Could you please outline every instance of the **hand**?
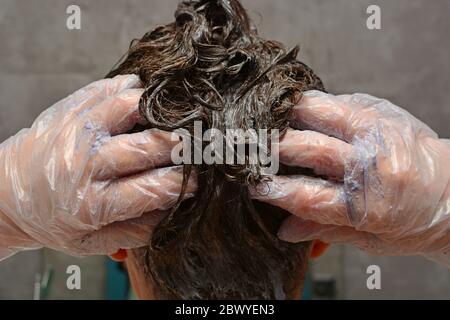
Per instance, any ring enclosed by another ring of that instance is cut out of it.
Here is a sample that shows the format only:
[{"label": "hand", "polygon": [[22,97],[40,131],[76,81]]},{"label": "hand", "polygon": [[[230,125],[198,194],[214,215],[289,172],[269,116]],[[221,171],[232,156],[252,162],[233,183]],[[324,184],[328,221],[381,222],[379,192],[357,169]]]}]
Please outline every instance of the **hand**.
[{"label": "hand", "polygon": [[294,242],[317,239],[332,243],[349,243],[374,254],[396,255],[423,254],[442,258],[449,265],[450,231],[450,145],[437,137],[431,129],[408,113],[385,100],[362,94],[335,96],[316,91],[305,93],[301,103],[293,110],[291,126],[306,131],[290,130],[280,142],[279,147],[280,161],[286,165],[309,168],[324,179],[301,176],[273,176],[272,181],[260,185],[254,193],[256,199],[284,208],[294,215],[286,220],[279,231],[279,237],[284,240]]},{"label": "hand", "polygon": [[[30,129],[25,129],[0,145],[0,258],[5,257],[19,250],[44,246],[76,255],[99,254],[111,254],[122,248],[131,248],[147,245],[153,226],[165,215],[162,211],[170,208],[178,199],[183,178],[182,167],[164,167],[171,165],[171,150],[177,141],[172,141],[171,134],[154,129],[132,134],[124,134],[141,120],[138,109],[138,102],[144,90],[137,88],[140,82],[137,76],[119,76],[115,78],[93,83],[54,105],[39,116]],[[196,188],[194,180],[187,187],[187,198]]]}]

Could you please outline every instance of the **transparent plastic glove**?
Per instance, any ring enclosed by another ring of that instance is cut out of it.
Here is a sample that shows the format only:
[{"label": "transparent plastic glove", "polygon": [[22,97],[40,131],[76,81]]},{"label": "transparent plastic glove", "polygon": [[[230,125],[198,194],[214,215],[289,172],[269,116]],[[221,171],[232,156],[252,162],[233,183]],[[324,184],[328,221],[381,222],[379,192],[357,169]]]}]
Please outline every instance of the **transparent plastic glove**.
[{"label": "transparent plastic glove", "polygon": [[[154,129],[138,133],[126,134],[135,124],[141,121],[138,110],[138,102],[143,91],[137,88],[140,82],[137,76],[119,76],[115,78],[93,83],[57,103],[38,117],[30,129],[23,130],[0,145],[0,258],[4,258],[20,250],[45,246],[74,255],[109,254],[116,252],[120,248],[131,248],[146,245],[153,227],[165,215],[162,211],[170,208],[178,199],[183,178],[182,167],[171,167],[171,151],[176,142],[170,134]],[[191,195],[195,188],[195,180],[188,185],[187,196]]]},{"label": "transparent plastic glove", "polygon": [[261,184],[253,194],[256,199],[284,208],[293,214],[282,226],[279,232],[280,239],[292,242],[317,239],[332,243],[350,243],[373,254],[394,255],[405,255],[422,254],[449,265],[450,228],[450,144],[445,140],[441,140],[431,129],[408,113],[385,100],[362,94],[335,96],[316,91],[309,91],[295,108],[291,126],[306,131],[290,130],[279,144],[280,161],[288,166],[309,168],[324,179],[299,176],[273,176],[271,182]]}]

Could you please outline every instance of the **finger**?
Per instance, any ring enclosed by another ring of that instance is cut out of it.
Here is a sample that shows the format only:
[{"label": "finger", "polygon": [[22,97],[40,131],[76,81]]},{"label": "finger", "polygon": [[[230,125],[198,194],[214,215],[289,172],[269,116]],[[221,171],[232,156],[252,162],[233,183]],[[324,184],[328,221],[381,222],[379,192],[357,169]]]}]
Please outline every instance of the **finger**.
[{"label": "finger", "polygon": [[348,142],[352,139],[354,133],[351,122],[355,110],[355,106],[350,104],[347,99],[341,99],[340,97],[328,94],[318,91],[310,91],[304,93],[303,97],[298,105],[294,107],[291,116],[291,124],[294,128],[306,130],[311,130],[335,137]]},{"label": "finger", "polygon": [[289,166],[301,167],[313,169],[317,175],[323,175],[335,178],[343,179],[346,166],[351,163],[354,156],[353,147],[341,140],[313,131],[308,131],[288,130],[279,144],[279,156],[281,162]]},{"label": "finger", "polygon": [[98,150],[92,159],[92,164],[95,168],[94,171],[94,178],[101,180],[128,176],[140,172],[154,168],[166,166],[172,164],[171,157],[172,148],[179,143],[178,135],[166,132],[156,129],[151,129],[145,131],[133,134],[126,134],[113,137],[105,142]]},{"label": "finger", "polygon": [[141,86],[141,81],[137,75],[132,74],[130,75],[119,75],[113,78],[109,79],[104,79],[94,82],[86,87],[89,90],[100,90],[100,95],[104,98],[116,95],[124,90],[138,88]]},{"label": "finger", "polygon": [[[117,221],[122,221],[140,216],[145,212],[150,212],[156,210],[165,210],[169,209],[176,204],[182,189],[183,177],[183,166],[156,169],[136,175],[132,177],[120,179],[95,192],[97,205],[101,207],[96,212],[103,212],[100,223],[104,225]],[[197,186],[196,181],[193,175],[187,185],[184,200],[193,196]]]},{"label": "finger", "polygon": [[301,218],[315,221],[322,224],[351,225],[347,212],[346,204],[342,185],[325,181],[320,179],[301,176],[272,176],[270,181],[264,182],[257,186],[257,188],[251,190],[252,198],[267,203],[277,206]]},{"label": "finger", "polygon": [[111,79],[103,79],[92,83],[80,89],[73,94],[62,101],[62,105],[77,112],[81,112],[87,109],[91,109],[91,108],[107,98],[116,95],[124,90],[135,88],[139,87],[141,82],[138,76],[134,75],[121,75]]},{"label": "finger", "polygon": [[89,113],[88,117],[93,123],[97,123],[99,125],[112,135],[117,135],[129,131],[138,123],[143,123],[144,121],[139,112],[139,101],[145,89],[128,89],[122,91],[119,93],[106,99],[93,108]]},{"label": "finger", "polygon": [[109,255],[116,252],[120,249],[130,249],[148,246],[154,229],[157,225],[168,213],[168,211],[155,211],[144,214],[140,217],[123,221],[114,222],[84,236],[80,239],[73,241],[77,251],[81,252],[84,254],[96,254]]},{"label": "finger", "polygon": [[386,242],[382,240],[375,235],[364,231],[358,231],[350,227],[346,226],[326,225],[317,223],[313,221],[306,220],[293,216],[291,216],[284,221],[279,229],[278,236],[281,240],[288,242],[295,243],[313,240],[320,240],[329,243],[333,243],[348,244],[353,245],[365,251],[375,254],[386,254],[393,251],[390,245]]},{"label": "finger", "polygon": [[356,231],[352,228],[347,226],[341,226],[329,224],[321,224],[311,220],[306,220],[296,216],[289,216],[282,224],[278,232],[278,236],[281,240],[293,243],[314,240],[318,239],[330,243],[335,243],[337,242],[351,239]]}]

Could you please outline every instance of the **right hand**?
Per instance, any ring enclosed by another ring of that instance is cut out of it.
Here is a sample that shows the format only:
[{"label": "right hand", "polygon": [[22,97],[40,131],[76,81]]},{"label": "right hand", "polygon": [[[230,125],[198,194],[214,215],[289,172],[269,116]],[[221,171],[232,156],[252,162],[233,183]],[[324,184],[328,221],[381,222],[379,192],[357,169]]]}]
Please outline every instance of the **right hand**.
[{"label": "right hand", "polygon": [[[0,145],[0,259],[12,254],[18,250],[45,246],[74,255],[111,254],[122,248],[132,248],[147,245],[152,229],[164,215],[162,211],[170,208],[178,199],[183,178],[182,167],[171,167],[171,151],[176,142],[171,140],[171,134],[154,129],[132,134],[125,134],[137,123],[142,121],[138,109],[138,102],[144,90],[138,88],[140,81],[136,75],[98,81],[89,85],[54,105],[39,116],[30,129],[25,129]],[[192,196],[196,186],[195,181],[189,181],[186,197]]]}]

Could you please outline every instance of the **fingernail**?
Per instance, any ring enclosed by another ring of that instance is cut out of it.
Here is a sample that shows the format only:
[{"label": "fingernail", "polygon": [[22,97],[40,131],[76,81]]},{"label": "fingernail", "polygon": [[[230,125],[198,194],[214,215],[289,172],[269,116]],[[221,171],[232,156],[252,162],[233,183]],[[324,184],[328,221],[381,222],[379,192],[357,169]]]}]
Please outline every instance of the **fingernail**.
[{"label": "fingernail", "polygon": [[327,94],[321,91],[315,90],[309,90],[311,91],[307,91],[303,93],[304,98],[305,97],[309,97],[311,98],[316,97],[320,97],[325,95]]},{"label": "fingernail", "polygon": [[301,226],[300,226],[291,219],[288,218],[288,219],[283,222],[277,234],[279,238],[280,239],[284,241],[294,243],[311,240],[311,237],[306,233],[303,231]]},{"label": "fingernail", "polygon": [[119,75],[114,78],[114,80],[123,81],[123,88],[126,89],[139,88],[141,87],[141,83],[140,79],[137,75],[131,74],[133,75]]},{"label": "fingernail", "polygon": [[287,242],[294,243],[296,242],[293,237],[291,232],[288,229],[290,228],[285,228],[281,227],[278,233],[278,238],[283,241]]}]

